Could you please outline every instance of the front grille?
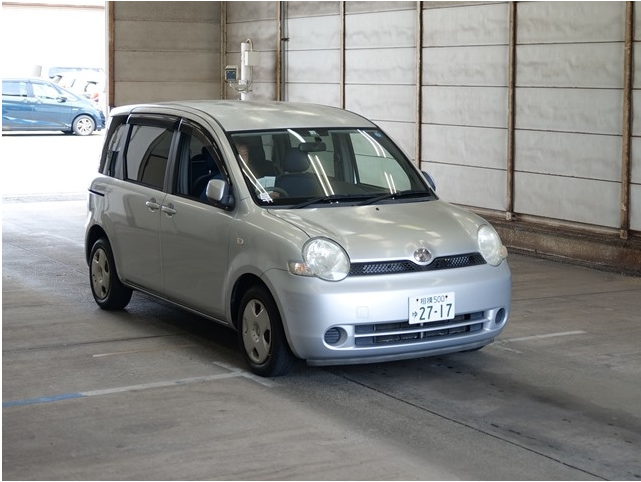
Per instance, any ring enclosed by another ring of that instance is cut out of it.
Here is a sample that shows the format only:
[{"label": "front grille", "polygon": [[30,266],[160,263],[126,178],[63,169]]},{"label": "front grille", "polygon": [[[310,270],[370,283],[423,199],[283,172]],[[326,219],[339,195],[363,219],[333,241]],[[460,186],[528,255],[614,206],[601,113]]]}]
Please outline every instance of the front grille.
[{"label": "front grille", "polygon": [[358,263],[352,263],[349,274],[351,276],[359,276],[391,274],[407,273],[440,270],[482,265],[486,263],[484,259],[480,253],[468,253],[459,255],[447,256],[436,258],[428,265],[419,265],[409,260],[381,261]]},{"label": "front grille", "polygon": [[360,325],[355,326],[355,345],[360,347],[390,345],[409,344],[437,338],[445,338],[471,332],[479,331],[483,328],[484,312],[476,312],[469,314],[459,315],[451,320],[418,324],[411,324],[407,322],[379,323]]}]

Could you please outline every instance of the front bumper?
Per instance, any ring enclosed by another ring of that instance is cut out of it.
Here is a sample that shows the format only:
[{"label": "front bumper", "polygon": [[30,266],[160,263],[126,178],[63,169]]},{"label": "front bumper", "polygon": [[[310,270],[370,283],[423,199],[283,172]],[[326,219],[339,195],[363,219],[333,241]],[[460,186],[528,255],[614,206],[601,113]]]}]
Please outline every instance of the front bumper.
[{"label": "front bumper", "polygon": [[[480,348],[492,342],[506,326],[511,304],[511,274],[506,261],[496,268],[488,265],[421,273],[349,277],[339,282],[329,282],[314,278],[298,277],[284,271],[270,271],[266,279],[278,304],[289,343],[295,355],[313,365],[332,365],[389,361],[437,355]],[[452,320],[409,325],[409,297],[453,291],[456,297],[456,318]]]}]

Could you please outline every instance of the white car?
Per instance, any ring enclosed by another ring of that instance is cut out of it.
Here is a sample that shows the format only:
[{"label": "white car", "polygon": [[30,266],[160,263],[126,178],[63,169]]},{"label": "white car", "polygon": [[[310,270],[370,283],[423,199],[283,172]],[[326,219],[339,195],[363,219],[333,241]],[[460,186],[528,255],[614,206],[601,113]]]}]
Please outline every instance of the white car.
[{"label": "white car", "polygon": [[481,217],[438,199],[430,177],[418,169],[379,127],[357,114],[331,107],[293,103],[226,101],[187,101],[115,108],[111,113],[98,175],[90,185],[86,231],[86,254],[93,297],[103,309],[122,309],[129,303],[133,289],[148,293],[236,330],[244,357],[253,372],[267,377],[287,374],[296,356],[311,365],[335,365],[389,361],[480,349],[494,340],[506,326],[511,304],[511,274],[506,260],[507,252],[495,230]]}]

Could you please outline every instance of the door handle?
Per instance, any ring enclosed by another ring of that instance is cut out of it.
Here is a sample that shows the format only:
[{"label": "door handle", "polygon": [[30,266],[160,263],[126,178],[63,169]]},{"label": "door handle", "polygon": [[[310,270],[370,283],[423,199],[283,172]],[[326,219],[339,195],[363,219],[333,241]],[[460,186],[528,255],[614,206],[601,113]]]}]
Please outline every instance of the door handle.
[{"label": "door handle", "polygon": [[163,205],[161,209],[162,211],[170,217],[172,217],[177,212],[174,207],[173,203],[168,204],[170,205]]},{"label": "door handle", "polygon": [[150,200],[146,201],[145,205],[148,207],[151,212],[153,212],[156,210],[160,208],[160,206],[157,202],[155,198],[151,198]]}]

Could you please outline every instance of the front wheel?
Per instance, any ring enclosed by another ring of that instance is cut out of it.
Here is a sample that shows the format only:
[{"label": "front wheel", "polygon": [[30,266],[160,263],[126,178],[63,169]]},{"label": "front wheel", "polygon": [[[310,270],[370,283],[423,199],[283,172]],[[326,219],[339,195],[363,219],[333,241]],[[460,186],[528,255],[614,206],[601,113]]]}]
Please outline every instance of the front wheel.
[{"label": "front wheel", "polygon": [[104,238],[100,238],[93,245],[90,256],[90,283],[93,296],[100,308],[107,310],[117,310],[122,309],[127,306],[132,296],[132,290],[123,285],[120,280],[117,273],[113,255],[109,242]]},{"label": "front wheel", "polygon": [[266,377],[273,377],[287,374],[291,369],[294,359],[285,336],[280,315],[273,299],[267,289],[261,286],[254,286],[245,293],[240,304],[237,323],[239,343],[244,357],[253,373]]},{"label": "front wheel", "polygon": [[90,116],[86,115],[80,115],[73,121],[72,128],[74,134],[82,136],[87,136],[93,133],[95,129],[96,125],[94,121]]}]

